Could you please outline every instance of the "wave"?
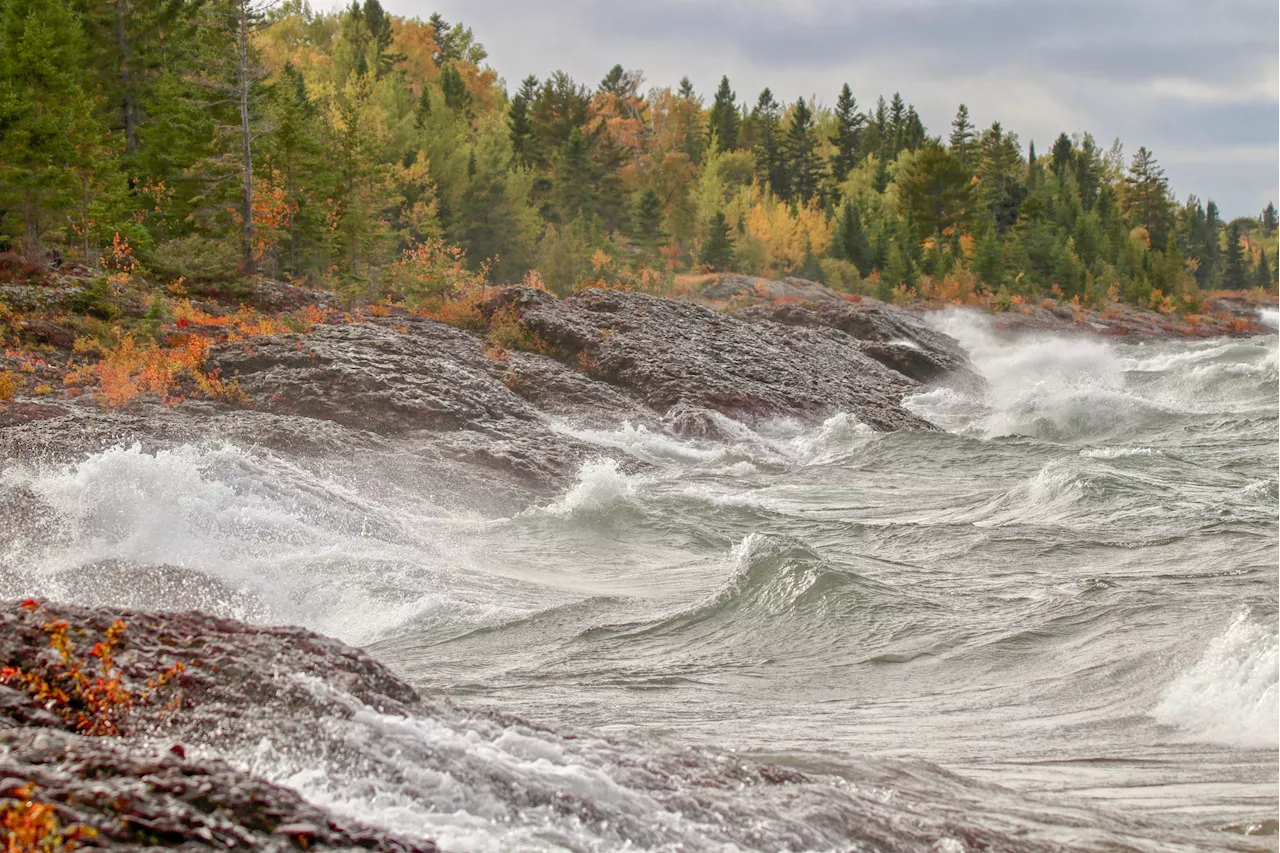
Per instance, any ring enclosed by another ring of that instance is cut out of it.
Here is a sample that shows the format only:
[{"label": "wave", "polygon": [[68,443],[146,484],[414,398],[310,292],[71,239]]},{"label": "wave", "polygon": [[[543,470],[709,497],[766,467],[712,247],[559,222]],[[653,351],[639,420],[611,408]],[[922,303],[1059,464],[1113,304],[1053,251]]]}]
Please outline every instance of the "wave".
[{"label": "wave", "polygon": [[1159,722],[1179,728],[1189,738],[1200,741],[1248,747],[1276,748],[1280,739],[1280,699],[1277,685],[1280,654],[1275,630],[1253,620],[1248,612],[1241,612],[1223,633],[1213,639],[1199,661],[1170,685],[1151,715]]},{"label": "wave", "polygon": [[185,445],[151,452],[136,445],[110,448],[63,467],[26,464],[9,468],[0,477],[0,504],[17,508],[4,512],[11,531],[0,554],[0,594],[113,604],[143,610],[207,609],[216,614],[265,623],[298,623],[354,643],[368,642],[397,625],[430,612],[447,621],[485,618],[490,609],[486,602],[459,600],[445,580],[446,572],[469,559],[468,533],[488,527],[488,522],[448,513],[421,498],[412,504],[385,502],[364,491],[271,454],[229,446]]},{"label": "wave", "polygon": [[1274,329],[1280,328],[1280,310],[1272,308],[1260,308],[1258,312],[1259,322]]},{"label": "wave", "polygon": [[647,477],[625,473],[616,460],[604,458],[587,461],[581,466],[573,486],[561,497],[544,508],[526,511],[526,513],[543,514],[565,518],[584,515],[597,515],[634,502],[640,485],[648,481]]},{"label": "wave", "polygon": [[1149,447],[1102,447],[1100,448],[1090,448],[1082,450],[1079,455],[1085,458],[1106,460],[1139,457],[1149,457],[1164,456],[1163,451]]}]

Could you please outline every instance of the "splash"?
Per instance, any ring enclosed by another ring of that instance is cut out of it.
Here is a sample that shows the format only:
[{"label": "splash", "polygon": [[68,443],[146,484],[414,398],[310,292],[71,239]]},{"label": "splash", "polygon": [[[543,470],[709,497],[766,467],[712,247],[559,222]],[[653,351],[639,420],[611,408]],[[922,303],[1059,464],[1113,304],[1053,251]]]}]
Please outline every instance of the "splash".
[{"label": "splash", "polygon": [[1280,704],[1277,682],[1280,657],[1276,633],[1253,620],[1247,612],[1241,612],[1223,633],[1213,640],[1199,662],[1172,683],[1151,715],[1159,722],[1178,727],[1190,738],[1207,742],[1250,747],[1276,747],[1280,738]]}]

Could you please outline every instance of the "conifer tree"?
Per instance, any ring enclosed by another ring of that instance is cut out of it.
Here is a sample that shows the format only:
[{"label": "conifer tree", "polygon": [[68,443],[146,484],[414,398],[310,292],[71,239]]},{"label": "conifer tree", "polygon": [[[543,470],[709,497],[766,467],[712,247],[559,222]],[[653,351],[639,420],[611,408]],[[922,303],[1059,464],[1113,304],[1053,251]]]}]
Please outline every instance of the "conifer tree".
[{"label": "conifer tree", "polygon": [[884,138],[888,145],[883,149],[887,160],[895,159],[899,151],[903,150],[907,116],[906,105],[899,92],[894,92],[889,108],[886,131]]},{"label": "conifer tree", "polygon": [[1269,202],[1261,214],[1260,219],[1264,235],[1269,236],[1275,232],[1277,228],[1277,211],[1274,203]]},{"label": "conifer tree", "polygon": [[1122,197],[1123,207],[1131,223],[1145,228],[1153,245],[1162,245],[1171,225],[1172,209],[1167,178],[1148,149],[1140,147],[1133,159],[1124,180],[1126,191]]},{"label": "conifer tree", "polygon": [[857,161],[861,143],[861,133],[866,118],[858,109],[858,105],[847,82],[842,88],[837,100],[834,116],[835,120],[835,128],[832,142],[836,149],[831,161],[831,172],[834,183],[842,183]]},{"label": "conifer tree", "polygon": [[530,105],[537,95],[538,81],[536,75],[529,75],[522,82],[520,88],[512,99],[508,111],[508,119],[514,163],[520,166],[530,166],[533,161],[534,132],[530,114]]},{"label": "conifer tree", "polygon": [[719,150],[730,151],[737,149],[740,121],[736,101],[736,95],[732,90],[727,76],[723,76],[716,92],[709,116],[709,131],[716,139]]},{"label": "conifer tree", "polygon": [[34,258],[44,253],[44,234],[53,226],[55,213],[70,205],[75,183],[73,164],[81,160],[78,148],[100,149],[103,130],[92,118],[91,105],[82,88],[85,47],[80,25],[65,0],[8,0],[0,9],[0,152],[0,200],[21,210],[23,229],[18,237],[24,250]]},{"label": "conifer tree", "polygon": [[834,256],[851,263],[864,275],[869,275],[873,266],[872,248],[863,228],[860,212],[856,204],[851,201],[845,201],[841,208],[839,219],[835,231],[832,248]]},{"label": "conifer tree", "polygon": [[1248,281],[1242,248],[1240,244],[1241,235],[1239,227],[1234,221],[1227,226],[1225,234],[1226,243],[1222,277],[1222,285],[1225,289],[1236,290],[1242,290],[1248,288]]},{"label": "conifer tree", "polygon": [[788,165],[781,136],[781,110],[771,91],[767,87],[760,94],[751,114],[754,135],[756,139],[755,152],[758,174],[779,197],[787,197],[790,191]]},{"label": "conifer tree", "polygon": [[1268,289],[1272,286],[1274,279],[1266,253],[1265,248],[1260,250],[1260,255],[1254,269],[1253,286],[1259,288]]},{"label": "conifer tree", "polygon": [[696,93],[688,76],[683,76],[680,81],[677,93],[678,97],[692,101],[697,99]]},{"label": "conifer tree", "polygon": [[1058,179],[1062,181],[1068,167],[1072,161],[1074,153],[1074,148],[1071,140],[1064,131],[1057,137],[1051,150],[1050,168]]},{"label": "conifer tree", "polygon": [[577,128],[573,128],[563,147],[558,165],[556,186],[558,191],[560,209],[565,220],[570,220],[591,212],[596,197],[595,186],[595,171],[590,159],[587,140]]},{"label": "conifer tree", "polygon": [[803,98],[799,98],[793,108],[788,129],[786,149],[790,175],[789,193],[782,196],[805,204],[818,194],[821,176],[821,163],[816,153],[812,112]]},{"label": "conifer tree", "polygon": [[712,270],[722,272],[729,271],[733,261],[733,247],[730,237],[730,227],[723,211],[717,211],[710,222],[708,228],[708,235],[702,246],[700,257],[701,263]]},{"label": "conifer tree", "polygon": [[952,128],[948,144],[952,152],[964,167],[972,169],[972,145],[974,137],[974,126],[970,123],[968,107],[962,103],[959,107],[951,126]]},{"label": "conifer tree", "polygon": [[642,255],[645,260],[652,259],[662,236],[662,227],[664,215],[662,202],[656,190],[649,186],[640,196],[636,203],[631,219],[632,235],[642,251]]}]

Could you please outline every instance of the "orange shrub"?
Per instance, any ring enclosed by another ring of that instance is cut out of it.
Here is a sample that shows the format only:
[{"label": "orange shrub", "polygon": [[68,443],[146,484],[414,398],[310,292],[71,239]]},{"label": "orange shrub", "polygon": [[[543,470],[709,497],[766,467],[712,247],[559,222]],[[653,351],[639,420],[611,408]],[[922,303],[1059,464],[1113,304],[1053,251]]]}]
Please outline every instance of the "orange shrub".
[{"label": "orange shrub", "polygon": [[[147,689],[136,694],[124,684],[123,672],[113,658],[127,627],[123,621],[115,620],[105,633],[103,639],[95,643],[86,655],[77,655],[67,621],[48,621],[42,626],[49,636],[49,645],[58,655],[57,661],[38,671],[29,671],[10,666],[0,667],[0,684],[22,690],[59,716],[79,733],[91,736],[119,736],[124,734],[126,717],[135,704],[146,704],[157,693],[186,670],[180,661],[147,682]],[[40,609],[39,603],[30,598],[20,605],[31,614]]]},{"label": "orange shrub", "polygon": [[0,371],[0,402],[11,400],[16,395],[18,388],[18,381],[16,375],[11,371]]},{"label": "orange shrub", "polygon": [[81,839],[90,838],[97,834],[96,829],[78,824],[74,824],[64,829],[60,829],[54,804],[34,800],[36,788],[35,784],[29,783],[21,787],[0,792],[14,796],[16,800],[0,802],[0,838],[4,838],[4,853],[34,853],[38,851],[67,851],[77,848]]}]

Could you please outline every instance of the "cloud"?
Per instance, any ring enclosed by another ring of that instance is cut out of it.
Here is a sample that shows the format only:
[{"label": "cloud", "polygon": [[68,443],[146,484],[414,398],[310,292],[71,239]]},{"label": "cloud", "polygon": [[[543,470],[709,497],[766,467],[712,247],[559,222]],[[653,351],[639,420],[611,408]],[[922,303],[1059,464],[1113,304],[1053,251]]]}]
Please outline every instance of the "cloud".
[{"label": "cloud", "polygon": [[[1277,62],[1280,7],[1272,0],[898,0],[892,4],[867,0],[656,0],[631,4],[593,0],[546,0],[537,4],[503,0],[383,0],[394,13],[425,17],[437,9],[450,21],[463,20],[490,51],[492,65],[509,83],[560,69],[593,86],[614,63],[643,71],[653,85],[673,85],[686,74],[708,99],[722,73],[729,75],[740,100],[749,101],[766,85],[785,100],[808,95],[830,104],[845,81],[865,107],[898,90],[917,108],[931,133],[944,135],[958,103],[966,102],[979,125],[995,120],[1046,150],[1059,132],[1089,131],[1105,143],[1119,136],[1131,152],[1144,144],[1164,162],[1176,192],[1215,198],[1230,215],[1255,213],[1277,196],[1280,174],[1277,124],[1280,117]],[[1235,157],[1242,147],[1271,154],[1249,159],[1245,168]]]}]

